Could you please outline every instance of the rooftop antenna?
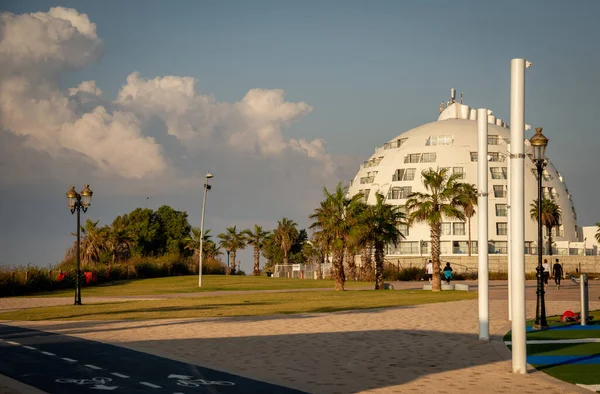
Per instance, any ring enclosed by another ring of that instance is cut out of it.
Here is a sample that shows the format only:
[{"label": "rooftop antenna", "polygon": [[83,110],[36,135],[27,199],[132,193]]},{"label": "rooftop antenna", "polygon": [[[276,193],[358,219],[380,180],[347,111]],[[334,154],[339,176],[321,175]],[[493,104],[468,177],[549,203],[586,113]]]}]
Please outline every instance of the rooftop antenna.
[{"label": "rooftop antenna", "polygon": [[456,89],[452,88],[451,89],[451,98],[450,102],[453,103],[455,103],[456,93]]},{"label": "rooftop antenna", "polygon": [[464,93],[461,92],[460,97],[460,104],[463,104],[463,97]]}]

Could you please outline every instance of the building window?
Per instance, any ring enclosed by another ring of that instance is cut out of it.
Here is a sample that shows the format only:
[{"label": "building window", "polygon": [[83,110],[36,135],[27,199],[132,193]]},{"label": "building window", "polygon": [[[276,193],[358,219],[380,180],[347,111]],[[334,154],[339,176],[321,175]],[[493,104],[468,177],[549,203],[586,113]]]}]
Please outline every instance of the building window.
[{"label": "building window", "polygon": [[403,187],[392,187],[388,193],[388,199],[406,199],[412,192],[412,187],[410,186],[407,186]]},{"label": "building window", "polygon": [[441,225],[441,235],[451,235],[452,231],[452,223],[446,222],[442,222]]},{"label": "building window", "polygon": [[496,204],[495,206],[496,212],[496,216],[502,217],[506,217],[507,215],[507,204]]},{"label": "building window", "polygon": [[470,158],[472,162],[477,162],[478,160],[477,161],[478,156],[478,152],[470,152]]},{"label": "building window", "polygon": [[404,160],[404,163],[418,163],[420,162],[421,154],[410,154],[406,156]]},{"label": "building window", "polygon": [[488,145],[499,145],[501,140],[501,138],[497,135],[488,135]]},{"label": "building window", "polygon": [[505,156],[502,154],[498,152],[491,152],[489,153],[488,154],[488,158],[490,162],[504,162],[505,160]]},{"label": "building window", "polygon": [[507,179],[507,168],[505,167],[490,167],[491,175],[492,175],[492,179]]},{"label": "building window", "polygon": [[440,244],[440,254],[447,255],[453,254],[452,253],[452,242],[450,241],[441,241]]},{"label": "building window", "polygon": [[467,254],[468,252],[468,241],[453,241],[453,254]]},{"label": "building window", "polygon": [[543,175],[543,180],[546,181],[551,181],[553,178],[548,172],[545,168],[542,173]]},{"label": "building window", "polygon": [[436,153],[423,153],[421,162],[424,163],[432,163],[436,161]]},{"label": "building window", "polygon": [[552,187],[549,187],[549,191],[550,195],[553,200],[557,200],[559,196],[558,191],[557,193],[556,188]]},{"label": "building window", "polygon": [[497,223],[496,224],[496,234],[499,235],[507,235],[508,228],[506,222],[499,222]]},{"label": "building window", "polygon": [[452,169],[452,173],[455,174],[460,174],[460,177],[457,179],[463,179],[465,178],[465,174],[464,169],[463,167],[453,167]]},{"label": "building window", "polygon": [[400,224],[399,226],[398,224],[398,229],[404,237],[408,237],[409,235],[409,226],[406,224]]},{"label": "building window", "polygon": [[400,250],[400,254],[406,255],[415,254],[419,254],[419,242],[417,241],[401,241],[399,244]]},{"label": "building window", "polygon": [[456,235],[465,235],[465,223],[463,222],[456,222],[458,223],[453,223],[453,234]]},{"label": "building window", "polygon": [[416,171],[416,168],[408,168],[406,169],[397,169],[392,178],[392,181],[410,181],[414,180],[415,175]]},{"label": "building window", "polygon": [[396,140],[396,142],[397,146],[395,147],[399,148],[406,142],[408,138],[403,138]]},{"label": "building window", "polygon": [[506,241],[490,241],[488,245],[488,252],[494,254],[507,254],[508,250]]},{"label": "building window", "polygon": [[448,135],[441,135],[437,136],[430,136],[426,141],[425,145],[428,146],[447,145],[451,145],[453,142],[453,137]]},{"label": "building window", "polygon": [[365,202],[366,203],[368,199],[370,193],[370,189],[361,189],[363,190],[359,190],[359,194],[360,192],[363,196],[363,202]]},{"label": "building window", "polygon": [[504,185],[493,185],[494,195],[494,197],[499,198],[506,198],[507,193],[506,186]]}]

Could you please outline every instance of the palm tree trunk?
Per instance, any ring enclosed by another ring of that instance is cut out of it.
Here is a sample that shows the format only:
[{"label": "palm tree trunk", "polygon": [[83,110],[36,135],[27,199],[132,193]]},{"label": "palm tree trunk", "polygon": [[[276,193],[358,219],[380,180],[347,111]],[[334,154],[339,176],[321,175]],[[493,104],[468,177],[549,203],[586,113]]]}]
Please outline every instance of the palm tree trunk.
[{"label": "palm tree trunk", "polygon": [[352,280],[356,280],[357,275],[356,274],[356,266],[355,261],[354,254],[349,247],[346,247],[345,252],[345,259],[347,263],[348,267],[348,277]]},{"label": "palm tree trunk", "polygon": [[468,255],[470,258],[472,250],[471,247],[471,217],[468,217]]},{"label": "palm tree trunk", "polygon": [[343,254],[344,249],[342,248],[339,250],[334,251],[333,256],[333,265],[332,263],[334,269],[332,274],[335,280],[335,291],[344,291],[344,285],[346,280],[344,271],[343,262]]},{"label": "palm tree trunk", "polygon": [[383,290],[384,288],[383,272],[384,268],[384,243],[380,242],[375,242],[375,290]]},{"label": "palm tree trunk", "polygon": [[548,248],[548,255],[551,256],[552,256],[552,239],[553,241],[552,234],[552,227],[548,226],[547,226],[548,236],[549,247]]},{"label": "palm tree trunk", "polygon": [[324,263],[325,263],[325,256],[324,254],[320,254],[319,256],[319,260],[317,264],[317,278],[318,280],[322,280],[323,278],[323,272],[322,268]]},{"label": "palm tree trunk", "polygon": [[441,223],[436,224],[431,226],[430,230],[432,247],[432,263],[433,267],[432,290],[434,292],[441,292],[440,260],[440,241]]},{"label": "palm tree trunk", "polygon": [[368,247],[364,247],[361,251],[361,259],[360,280],[372,280],[372,271],[370,251]]},{"label": "palm tree trunk", "polygon": [[283,263],[284,265],[288,265],[289,263],[289,258],[288,254],[289,252],[285,250],[284,249]]},{"label": "palm tree trunk", "polygon": [[258,246],[255,246],[254,249],[254,264],[253,275],[255,276],[259,276],[260,274],[259,264],[260,258],[260,250]]},{"label": "palm tree trunk", "polygon": [[230,258],[230,274],[234,274],[235,272],[235,265],[236,255],[236,251],[235,249],[231,251]]}]

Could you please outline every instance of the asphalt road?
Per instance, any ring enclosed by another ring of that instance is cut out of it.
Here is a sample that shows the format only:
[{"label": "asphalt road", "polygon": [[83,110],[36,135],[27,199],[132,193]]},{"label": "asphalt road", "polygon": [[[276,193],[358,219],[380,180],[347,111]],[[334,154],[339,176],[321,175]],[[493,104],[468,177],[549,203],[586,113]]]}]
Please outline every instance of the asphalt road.
[{"label": "asphalt road", "polygon": [[0,324],[0,373],[49,393],[100,393],[104,392],[117,393],[172,393],[280,393],[284,394],[303,393],[300,391],[223,372],[106,344],[67,336]]}]

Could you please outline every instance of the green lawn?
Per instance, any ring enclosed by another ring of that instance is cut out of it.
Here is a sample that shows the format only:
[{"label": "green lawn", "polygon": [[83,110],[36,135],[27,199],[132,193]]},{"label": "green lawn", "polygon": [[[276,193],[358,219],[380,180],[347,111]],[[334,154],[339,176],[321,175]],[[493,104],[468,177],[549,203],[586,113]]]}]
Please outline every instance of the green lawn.
[{"label": "green lawn", "polygon": [[[97,286],[82,287],[82,297],[89,296],[134,296],[181,293],[216,291],[265,290],[281,289],[285,290],[315,288],[334,289],[334,280],[311,280],[275,278],[248,276],[203,275],[203,287],[198,289],[198,275],[191,276],[181,276],[113,282]],[[73,289],[67,289],[37,294],[32,297],[64,297],[73,295]],[[346,288],[372,288],[373,283],[363,282],[346,282]]]},{"label": "green lawn", "polygon": [[[537,369],[546,373],[558,379],[572,383],[589,384],[600,384],[600,364],[563,364],[556,363],[547,365],[533,364]],[[575,343],[573,344],[550,343],[546,344],[527,344],[527,356],[595,356],[600,355],[600,343]],[[530,332],[527,333],[527,340],[548,340],[594,338],[600,338],[600,311],[593,311],[589,314],[595,317],[590,325],[593,329],[587,330],[549,330]],[[554,326],[565,325],[559,321],[561,316],[548,317],[548,322],[551,327]],[[510,332],[503,339],[510,340]],[[529,321],[528,325],[533,324],[533,321]]]},{"label": "green lawn", "polygon": [[117,302],[72,306],[74,305],[37,308],[1,313],[0,320],[107,320],[140,319],[186,318],[240,316],[252,316],[305,313],[323,313],[340,311],[402,306],[470,299],[477,298],[477,293],[448,291],[439,293],[428,291],[372,291],[343,292],[327,291],[246,294],[230,294],[226,295],[146,301]]}]

